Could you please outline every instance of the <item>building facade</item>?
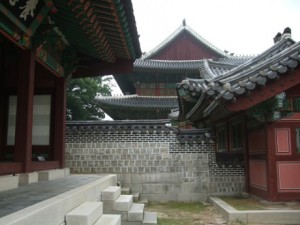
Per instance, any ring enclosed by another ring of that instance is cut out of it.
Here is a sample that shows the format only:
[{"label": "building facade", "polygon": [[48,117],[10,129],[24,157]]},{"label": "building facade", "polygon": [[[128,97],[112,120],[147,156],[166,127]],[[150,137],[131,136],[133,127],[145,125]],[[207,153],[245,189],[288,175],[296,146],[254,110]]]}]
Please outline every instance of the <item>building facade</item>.
[{"label": "building facade", "polygon": [[68,79],[80,77],[105,75],[117,72],[131,72],[133,65],[133,61],[138,58],[141,54],[132,6],[130,1],[123,2],[110,0],[104,3],[100,1],[62,1],[40,0],[38,1],[1,1],[0,6],[0,89],[0,174],[7,174],[24,173],[48,169],[61,168],[65,167],[65,127],[66,105],[66,87]]},{"label": "building facade", "polygon": [[103,96],[98,99],[104,111],[114,119],[119,120],[130,119],[134,120],[149,119],[167,119],[172,110],[178,108],[178,102],[176,98],[176,84],[180,82],[187,77],[196,79],[200,79],[202,76],[199,70],[203,63],[203,59],[209,59],[230,58],[232,57],[219,49],[210,43],[197,33],[184,22],[181,26],[155,48],[138,59],[134,63],[133,73],[113,75],[117,82],[124,95],[124,96],[109,97]]},{"label": "building facade", "polygon": [[206,78],[203,80],[187,79],[178,84],[177,89],[180,108],[179,117],[180,121],[191,121],[196,128],[211,128],[216,139],[216,157],[232,165],[242,161],[245,165],[247,189],[250,193],[272,201],[300,200],[300,186],[299,177],[300,167],[299,134],[300,119],[299,108],[299,82],[299,56],[300,44],[291,39],[291,30],[287,27],[281,36],[280,32],[274,39],[275,44],[261,54],[233,68],[228,67],[222,62],[214,62],[206,61],[206,67],[202,68]]}]

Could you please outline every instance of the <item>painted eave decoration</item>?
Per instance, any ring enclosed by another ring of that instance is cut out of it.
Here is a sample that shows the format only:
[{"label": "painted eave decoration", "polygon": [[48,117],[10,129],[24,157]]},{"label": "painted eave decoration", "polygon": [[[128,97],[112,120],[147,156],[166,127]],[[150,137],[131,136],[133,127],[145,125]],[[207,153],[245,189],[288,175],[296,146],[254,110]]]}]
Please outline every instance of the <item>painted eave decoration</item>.
[{"label": "painted eave decoration", "polygon": [[261,54],[236,66],[228,65],[228,62],[218,62],[207,60],[200,69],[200,75],[204,79],[186,79],[177,85],[177,91],[179,99],[179,105],[180,111],[179,116],[179,120],[205,121],[214,121],[235,112],[246,110],[275,96],[300,83],[300,74],[297,69],[300,61],[300,42],[296,43],[291,38],[291,29],[285,28],[283,35],[278,36],[274,45]]},{"label": "painted eave decoration", "polygon": [[141,55],[140,47],[131,0],[70,0],[66,1],[56,0],[29,0],[25,1],[7,0],[0,3],[1,33],[6,36],[20,47],[24,49],[34,49],[37,59],[60,76],[68,76],[73,73],[74,77],[96,76],[105,74],[116,68],[120,71],[132,70],[133,61]]}]

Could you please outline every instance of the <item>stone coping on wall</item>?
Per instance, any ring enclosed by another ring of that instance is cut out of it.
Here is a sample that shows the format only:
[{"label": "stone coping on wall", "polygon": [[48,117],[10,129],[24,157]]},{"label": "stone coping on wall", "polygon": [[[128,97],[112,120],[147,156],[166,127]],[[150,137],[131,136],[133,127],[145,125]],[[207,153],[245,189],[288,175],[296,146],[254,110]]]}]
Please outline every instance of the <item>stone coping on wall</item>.
[{"label": "stone coping on wall", "polygon": [[113,134],[113,133],[136,134],[177,134],[177,139],[181,144],[190,143],[213,143],[209,129],[181,129],[177,127],[171,127],[171,120],[118,120],[116,121],[67,121],[67,133],[72,133],[76,132],[83,133],[108,133]]}]

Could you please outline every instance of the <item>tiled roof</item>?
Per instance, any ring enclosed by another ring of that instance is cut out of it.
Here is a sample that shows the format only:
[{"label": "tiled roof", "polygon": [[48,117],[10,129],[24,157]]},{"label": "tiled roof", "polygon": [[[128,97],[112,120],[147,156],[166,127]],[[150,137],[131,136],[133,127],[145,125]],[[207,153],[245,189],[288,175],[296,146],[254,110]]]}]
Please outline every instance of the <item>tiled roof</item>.
[{"label": "tiled roof", "polygon": [[[180,112],[186,119],[191,117],[195,112],[200,113],[202,117],[208,116],[217,106],[221,106],[219,101],[236,100],[238,96],[240,96],[250,92],[258,88],[262,88],[267,84],[268,80],[273,80],[284,74],[286,72],[293,69],[298,66],[300,59],[300,42],[296,43],[289,37],[283,37],[280,41],[276,43],[270,48],[261,54],[229,70],[225,71],[226,69],[220,73],[219,70],[213,69],[212,65],[209,67],[202,70],[206,71],[210,71],[205,75],[205,79],[187,79],[178,84],[177,90],[180,98]],[[192,98],[188,96],[193,96],[192,100],[197,103],[191,107],[191,103],[184,103]],[[209,101],[206,99],[210,97]]]},{"label": "tiled roof", "polygon": [[67,121],[66,133],[71,133],[75,132],[86,133],[92,132],[101,133],[109,133],[107,134],[120,133],[134,134],[143,133],[162,133],[160,134],[169,133],[174,133],[174,129],[170,127],[166,126],[166,124],[170,124],[170,120],[121,120],[117,121]]},{"label": "tiled roof", "polygon": [[117,58],[126,59],[135,59],[141,56],[141,51],[138,38],[136,25],[131,1],[125,1],[111,0],[103,1],[95,0],[86,2],[82,1],[66,1],[54,0],[54,4],[58,12],[51,15],[51,17],[61,31],[63,31],[69,43],[76,47],[81,53],[109,62],[114,62]]},{"label": "tiled roof", "polygon": [[228,55],[223,51],[218,48],[209,42],[197,33],[191,28],[187,25],[182,24],[175,32],[174,32],[167,38],[161,43],[159,45],[149,52],[142,56],[142,58],[147,59],[151,58],[151,57],[159,52],[164,48],[171,42],[180,35],[184,32],[188,32],[189,33],[196,39],[201,43],[221,57],[228,57]]},{"label": "tiled roof", "polygon": [[202,60],[162,60],[142,59],[137,59],[134,63],[134,72],[145,72],[166,71],[170,71],[178,73],[190,72],[194,73],[198,73],[198,70],[202,63]]},{"label": "tiled roof", "polygon": [[102,110],[108,114],[108,115],[114,119],[149,119],[164,119],[168,118],[168,115],[171,111],[171,109],[178,108],[178,103],[177,96],[145,96],[129,95],[124,96],[102,96],[97,98]]},{"label": "tiled roof", "polygon": [[212,60],[215,62],[228,64],[233,65],[239,65],[245,62],[254,58],[256,56],[231,56],[229,57],[216,59]]},{"label": "tiled roof", "polygon": [[166,60],[144,59],[137,59],[134,63],[134,72],[155,72],[159,71],[161,72],[186,73],[184,72],[191,73],[198,73],[202,71],[201,69],[205,67],[212,69],[210,70],[215,70],[215,74],[223,74],[229,70],[247,61],[252,59],[254,57],[243,57],[233,56],[235,57],[230,56],[229,58],[221,58],[217,60],[206,59],[196,60]]},{"label": "tiled roof", "polygon": [[169,109],[178,108],[177,97],[178,96],[146,96],[130,95],[127,95],[123,96],[103,96],[97,97],[98,102],[103,106],[108,106],[118,108],[127,108],[138,109],[138,110],[142,108],[164,108]]}]

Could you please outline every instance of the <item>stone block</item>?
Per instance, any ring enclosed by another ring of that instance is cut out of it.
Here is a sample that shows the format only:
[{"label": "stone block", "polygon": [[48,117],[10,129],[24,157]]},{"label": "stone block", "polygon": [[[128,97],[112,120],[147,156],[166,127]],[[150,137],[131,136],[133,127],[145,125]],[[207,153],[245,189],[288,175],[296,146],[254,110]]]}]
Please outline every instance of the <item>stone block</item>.
[{"label": "stone block", "polygon": [[127,221],[122,221],[122,225],[142,225],[142,222],[137,222],[129,221],[131,222]]},{"label": "stone block", "polygon": [[258,223],[263,221],[264,223],[275,224],[299,224],[300,220],[300,215],[299,210],[263,210],[265,211],[259,210],[254,210],[252,211],[248,211],[246,212],[247,216],[246,215],[247,221],[245,222],[252,223]]},{"label": "stone block", "polygon": [[103,208],[103,203],[101,202],[85,202],[70,212],[66,215],[66,223],[69,225],[92,225],[102,216]]},{"label": "stone block", "polygon": [[167,184],[167,193],[180,193],[182,188],[181,185],[182,184]]},{"label": "stone block", "polygon": [[121,225],[121,216],[119,215],[114,215],[110,214],[112,215],[102,215],[100,219],[96,221],[97,222],[93,225]]},{"label": "stone block", "polygon": [[52,170],[40,171],[38,173],[38,180],[53,180],[65,177],[65,170],[63,169],[56,169]]},{"label": "stone block", "polygon": [[143,221],[144,215],[144,204],[133,203],[129,211],[128,212],[128,221]]},{"label": "stone block", "polygon": [[102,201],[114,201],[120,196],[121,192],[121,187],[117,186],[110,186],[108,187],[102,191]]},{"label": "stone block", "polygon": [[102,199],[103,204],[103,208],[104,212],[111,211],[115,210],[114,209],[114,201],[103,201]]},{"label": "stone block", "polygon": [[137,192],[142,193],[143,189],[143,185],[141,184],[131,184],[131,191],[133,192]]},{"label": "stone block", "polygon": [[122,187],[121,189],[121,193],[125,195],[129,195],[131,192],[131,188],[129,187]]},{"label": "stone block", "polygon": [[114,210],[117,211],[128,211],[130,208],[133,202],[133,198],[132,195],[120,195],[118,199],[117,198],[115,202],[114,203]]},{"label": "stone block", "polygon": [[5,176],[0,176],[0,191],[4,191],[13,189],[18,188],[19,182],[19,176],[17,175],[7,175]]},{"label": "stone block", "polygon": [[179,193],[178,196],[178,201],[189,202],[191,202],[206,201],[208,197],[208,194],[206,193]]},{"label": "stone block", "polygon": [[115,210],[111,211],[105,211],[104,209],[104,214],[117,214],[121,216],[122,225],[123,225],[124,220],[125,221],[128,221],[128,212],[126,211],[113,211]]},{"label": "stone block", "polygon": [[145,194],[163,194],[167,193],[167,184],[143,184],[143,188],[142,193]]},{"label": "stone block", "polygon": [[153,212],[145,212],[144,215],[144,219],[142,225],[157,225],[157,213]]},{"label": "stone block", "polygon": [[173,201],[178,201],[178,194],[176,193],[167,193],[165,194],[142,194],[140,202],[144,198],[148,199],[150,201],[164,202]]},{"label": "stone block", "polygon": [[139,196],[140,196],[139,192],[134,192],[136,193],[132,193],[133,198],[133,202],[138,202],[139,200]]},{"label": "stone block", "polygon": [[25,173],[19,174],[19,183],[20,185],[24,185],[38,182],[38,174],[37,172],[33,172],[31,173]]},{"label": "stone block", "polygon": [[186,182],[184,183],[183,183],[181,187],[182,187],[181,192],[184,193],[195,193],[196,191],[195,192],[197,184],[193,182]]},{"label": "stone block", "polygon": [[64,175],[65,177],[70,175],[70,168],[66,167],[65,169],[64,167]]}]

